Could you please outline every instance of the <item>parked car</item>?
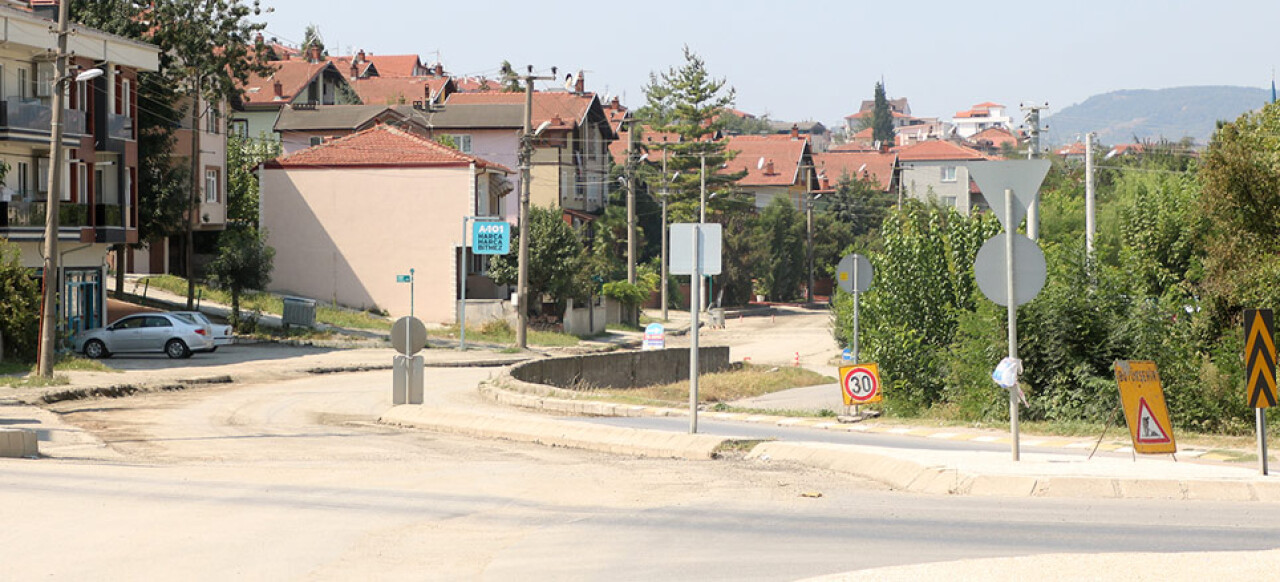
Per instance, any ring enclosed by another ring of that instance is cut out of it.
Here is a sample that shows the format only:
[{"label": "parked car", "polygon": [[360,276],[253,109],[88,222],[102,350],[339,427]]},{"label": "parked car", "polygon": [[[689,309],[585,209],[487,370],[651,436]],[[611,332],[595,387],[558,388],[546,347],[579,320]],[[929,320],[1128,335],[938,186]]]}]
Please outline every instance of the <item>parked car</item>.
[{"label": "parked car", "polygon": [[171,358],[188,358],[195,351],[209,351],[216,347],[209,331],[171,313],[158,312],[136,314],[124,317],[108,326],[87,331],[76,336],[75,351],[83,353],[90,358],[104,358],[116,353],[164,353]]},{"label": "parked car", "polygon": [[204,327],[208,333],[206,334],[213,339],[214,347],[209,352],[216,351],[217,347],[230,344],[234,342],[234,334],[231,325],[216,324],[211,321],[204,313],[196,311],[179,311],[170,313],[181,318],[190,323]]}]

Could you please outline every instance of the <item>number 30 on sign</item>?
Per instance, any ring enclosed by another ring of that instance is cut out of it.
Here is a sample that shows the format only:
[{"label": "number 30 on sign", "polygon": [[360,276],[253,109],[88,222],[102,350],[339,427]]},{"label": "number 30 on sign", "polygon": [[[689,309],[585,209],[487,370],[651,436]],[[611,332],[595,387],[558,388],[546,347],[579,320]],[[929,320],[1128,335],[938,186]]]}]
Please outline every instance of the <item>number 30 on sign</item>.
[{"label": "number 30 on sign", "polygon": [[841,381],[843,399],[846,406],[861,405],[882,401],[877,363],[867,363],[850,366],[844,366],[839,369]]}]

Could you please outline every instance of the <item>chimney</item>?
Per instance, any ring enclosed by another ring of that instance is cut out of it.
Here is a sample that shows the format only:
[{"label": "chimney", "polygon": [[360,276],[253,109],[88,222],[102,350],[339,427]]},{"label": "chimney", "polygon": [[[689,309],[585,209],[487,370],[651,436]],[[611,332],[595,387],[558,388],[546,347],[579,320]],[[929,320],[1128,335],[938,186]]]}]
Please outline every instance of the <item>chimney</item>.
[{"label": "chimney", "polygon": [[283,98],[283,91],[281,82],[278,80],[274,80],[273,85],[273,92],[275,98]]},{"label": "chimney", "polygon": [[830,190],[831,188],[830,182],[829,178],[825,175],[823,175],[821,181],[823,191],[824,190]]},{"label": "chimney", "polygon": [[582,95],[585,91],[585,80],[583,72],[579,70],[577,78],[574,89],[575,93]]},{"label": "chimney", "polygon": [[440,77],[444,77],[444,71],[443,67],[441,63],[437,62],[434,68],[435,76]]},{"label": "chimney", "polygon": [[320,47],[316,44],[313,44],[308,47],[308,62],[313,63],[317,63],[321,62],[322,58]]},{"label": "chimney", "polygon": [[350,67],[350,77],[353,81],[359,79],[359,69],[357,64],[354,59]]},{"label": "chimney", "polygon": [[559,114],[558,113],[553,116],[552,120],[552,125],[557,126],[562,125],[563,121]]},{"label": "chimney", "polygon": [[765,175],[775,175],[775,166],[773,160],[769,159],[767,163],[765,169]]},{"label": "chimney", "polygon": [[352,63],[361,63],[365,62],[366,58],[365,50],[361,49],[356,55]]},{"label": "chimney", "polygon": [[790,140],[799,140],[799,130],[797,124],[793,124],[790,131]]}]

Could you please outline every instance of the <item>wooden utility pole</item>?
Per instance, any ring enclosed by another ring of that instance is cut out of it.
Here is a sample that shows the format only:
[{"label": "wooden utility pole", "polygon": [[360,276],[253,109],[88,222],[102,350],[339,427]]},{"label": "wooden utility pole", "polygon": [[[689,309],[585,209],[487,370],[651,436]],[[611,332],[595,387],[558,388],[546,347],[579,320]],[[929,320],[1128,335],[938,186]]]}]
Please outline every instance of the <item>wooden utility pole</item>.
[{"label": "wooden utility pole", "polygon": [[40,339],[38,358],[38,376],[52,378],[56,354],[56,322],[59,317],[58,300],[60,287],[58,246],[59,216],[59,203],[62,190],[62,169],[64,154],[62,143],[63,131],[63,90],[66,73],[68,25],[68,1],[62,1],[58,7],[57,43],[58,51],[55,58],[55,74],[52,99],[50,148],[49,189],[46,198],[46,215],[43,252],[43,300],[41,314]]},{"label": "wooden utility pole", "polygon": [[516,347],[522,350],[527,348],[528,305],[528,271],[529,235],[528,214],[530,202],[531,160],[533,152],[532,112],[533,90],[534,80],[556,80],[556,68],[552,67],[552,76],[534,76],[531,64],[527,69],[528,73],[523,78],[526,86],[525,97],[525,106],[519,155],[521,178],[520,202],[518,219],[519,225],[517,298],[518,323],[516,333]]}]

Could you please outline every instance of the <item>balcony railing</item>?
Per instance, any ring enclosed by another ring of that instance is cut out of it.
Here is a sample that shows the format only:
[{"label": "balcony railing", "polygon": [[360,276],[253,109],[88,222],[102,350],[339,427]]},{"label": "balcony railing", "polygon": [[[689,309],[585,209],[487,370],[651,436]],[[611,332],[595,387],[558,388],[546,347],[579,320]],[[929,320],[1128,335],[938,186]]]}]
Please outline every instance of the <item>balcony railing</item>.
[{"label": "balcony railing", "polygon": [[126,214],[125,208],[118,204],[96,204],[94,208],[95,216],[95,225],[100,228],[107,227],[123,228],[127,226],[125,222]]},{"label": "balcony railing", "polygon": [[129,140],[134,138],[133,133],[133,121],[131,117],[113,114],[108,114],[108,130],[109,138],[114,139],[122,139]]},{"label": "balcony railing", "polygon": [[[47,204],[44,200],[30,202],[0,202],[0,221],[4,221],[0,227],[12,228],[19,227],[45,227]],[[82,204],[63,202],[58,206],[60,226],[69,227],[79,227],[88,226],[88,207]]]},{"label": "balcony railing", "polygon": [[[37,100],[26,100],[16,97],[10,97],[4,101],[4,114],[0,121],[0,125],[13,129],[20,129],[43,132],[50,132],[52,123],[52,108]],[[82,135],[86,133],[85,113],[78,110],[64,109],[63,126],[65,133]]]}]

